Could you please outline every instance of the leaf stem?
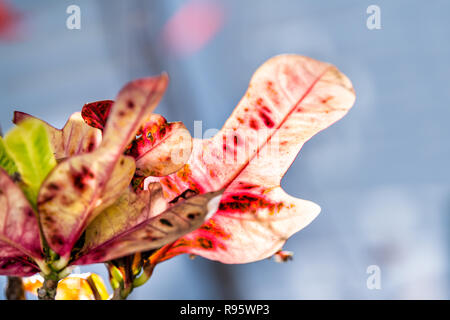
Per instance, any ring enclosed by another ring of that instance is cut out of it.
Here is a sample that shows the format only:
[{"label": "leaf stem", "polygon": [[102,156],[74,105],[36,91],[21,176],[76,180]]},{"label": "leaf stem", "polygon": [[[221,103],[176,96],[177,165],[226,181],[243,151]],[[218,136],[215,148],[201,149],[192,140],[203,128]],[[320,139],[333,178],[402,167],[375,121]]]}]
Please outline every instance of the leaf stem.
[{"label": "leaf stem", "polygon": [[153,271],[155,266],[147,261],[146,261],[145,265],[144,263],[142,274],[138,277],[133,280],[133,288],[135,288],[139,287],[143,285],[149,280],[153,273]]}]

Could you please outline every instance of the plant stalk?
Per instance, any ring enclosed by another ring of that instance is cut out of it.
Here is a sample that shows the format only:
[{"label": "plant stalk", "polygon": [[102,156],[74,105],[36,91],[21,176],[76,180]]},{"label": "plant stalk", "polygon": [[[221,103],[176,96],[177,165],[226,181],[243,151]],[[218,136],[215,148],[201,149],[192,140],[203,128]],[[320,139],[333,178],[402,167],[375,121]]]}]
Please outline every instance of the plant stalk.
[{"label": "plant stalk", "polygon": [[48,278],[44,278],[44,282],[42,287],[38,289],[38,296],[39,300],[55,300],[56,295],[57,291],[58,280]]},{"label": "plant stalk", "polygon": [[7,300],[26,300],[25,295],[22,279],[19,277],[10,276],[6,279],[8,280],[7,285],[5,292],[5,297],[6,295]]}]

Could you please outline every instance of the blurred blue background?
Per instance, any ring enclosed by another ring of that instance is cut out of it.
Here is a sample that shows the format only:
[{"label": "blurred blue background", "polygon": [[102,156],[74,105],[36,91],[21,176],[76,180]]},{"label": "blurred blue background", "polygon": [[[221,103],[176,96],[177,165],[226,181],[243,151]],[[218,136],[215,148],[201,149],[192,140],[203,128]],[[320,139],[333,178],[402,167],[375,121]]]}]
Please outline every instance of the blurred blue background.
[{"label": "blurred blue background", "polygon": [[[449,299],[450,153],[450,87],[449,83],[450,63],[450,1],[361,1],[239,0],[206,1],[217,24],[210,37],[196,48],[177,48],[164,43],[164,28],[175,15],[191,4],[189,0],[140,1],[10,0],[10,4],[22,15],[17,39],[0,42],[0,122],[4,130],[10,128],[13,111],[17,109],[45,119],[55,126],[62,127],[69,115],[91,101],[114,98],[122,85],[131,79],[167,71],[172,79],[166,96],[157,111],[172,121],[182,120],[192,132],[194,120],[203,120],[203,129],[220,128],[244,93],[252,74],[261,63],[279,53],[298,53],[334,64],[352,80],[357,94],[356,104],[346,117],[308,142],[283,180],[283,187],[294,196],[314,201],[322,207],[322,212],[314,222],[287,242],[285,249],[296,252],[292,262],[280,264],[268,260],[246,265],[224,265],[200,258],[194,260],[181,256],[159,265],[150,281],[131,295],[133,299],[417,299]],[[81,30],[66,29],[67,8],[71,3],[81,7]],[[370,30],[366,27],[367,7],[376,3],[381,9],[381,30]],[[381,290],[369,290],[366,285],[368,265],[378,265],[381,270]],[[188,36],[202,28],[191,22],[178,31]],[[82,267],[82,271],[94,271],[106,276],[104,266]],[[0,276],[0,287],[4,288],[5,278]]]}]

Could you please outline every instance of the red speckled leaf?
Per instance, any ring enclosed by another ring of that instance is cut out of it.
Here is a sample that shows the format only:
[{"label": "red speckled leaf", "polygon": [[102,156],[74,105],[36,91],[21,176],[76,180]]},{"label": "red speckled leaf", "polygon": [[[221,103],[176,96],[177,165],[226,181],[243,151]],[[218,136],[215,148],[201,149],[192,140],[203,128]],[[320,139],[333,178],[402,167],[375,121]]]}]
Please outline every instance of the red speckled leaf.
[{"label": "red speckled leaf", "polygon": [[185,165],[189,158],[192,150],[192,139],[188,130],[182,122],[167,123],[166,119],[159,115],[153,113],[138,133],[138,138],[134,140],[127,154],[136,158],[137,175],[144,176],[166,176],[179,170]]},{"label": "red speckled leaf", "polygon": [[38,270],[32,259],[37,263],[42,262],[42,257],[41,244],[38,225],[36,215],[22,192],[14,183],[4,170],[0,168],[0,275],[17,275],[21,276],[34,273]]},{"label": "red speckled leaf", "polygon": [[[217,211],[223,190],[195,196],[170,206],[167,210],[163,211],[167,204],[164,200],[160,186],[151,184],[150,191],[145,191],[136,196],[128,196],[123,199],[123,203],[109,208],[95,219],[87,230],[85,244],[78,259],[74,264],[92,264],[111,260],[138,252],[159,248],[198,228],[213,214]],[[125,219],[128,213],[130,220]]]},{"label": "red speckled leaf", "polygon": [[135,171],[134,159],[123,155],[126,147],[131,141],[142,124],[142,119],[146,119],[159,102],[163,95],[167,86],[168,77],[164,74],[157,77],[136,80],[131,82],[121,90],[112,108],[111,113],[103,133],[103,140],[98,148],[92,152],[70,158],[62,162],[53,170],[44,183],[39,194],[38,203],[42,228],[50,247],[64,259],[68,261],[71,249],[88,224],[103,210],[114,203],[128,187]]},{"label": "red speckled leaf", "polygon": [[148,180],[162,182],[167,197],[174,198],[188,188],[201,193],[226,187],[219,210],[213,218],[196,231],[180,239],[169,247],[164,248],[166,253],[162,260],[183,253],[190,253],[226,263],[247,263],[268,257],[277,252],[288,238],[311,222],[321,209],[311,202],[291,197],[280,188],[281,179],[297,155],[303,144],[314,135],[343,117],[353,104],[355,97],[350,81],[332,65],[297,55],[281,55],[271,59],[258,69],[251,80],[248,90],[220,132],[212,140],[194,140],[193,154],[184,169],[170,176],[159,179],[153,178]]},{"label": "red speckled leaf", "polygon": [[13,121],[16,125],[29,118],[37,119],[43,123],[47,129],[52,147],[55,154],[55,159],[60,160],[72,156],[93,151],[97,148],[101,141],[101,131],[86,124],[83,120],[80,113],[74,113],[68,120],[63,129],[57,129],[45,122],[25,113],[15,111]]},{"label": "red speckled leaf", "polygon": [[82,116],[85,122],[92,127],[97,128],[103,130],[105,126],[111,110],[111,108],[115,101],[109,100],[103,100],[105,101],[100,101],[89,103],[83,106],[82,112]]},{"label": "red speckled leaf", "polygon": [[[151,114],[137,133],[136,137],[128,147],[126,154],[135,157],[137,170],[136,174],[140,176],[165,176],[175,172],[182,168],[188,160],[192,150],[192,139],[188,130],[182,122],[168,123],[166,119],[160,115],[156,114]],[[110,100],[87,103],[83,108],[82,115],[87,124],[96,128],[103,129],[109,115],[111,106],[113,102]]]}]

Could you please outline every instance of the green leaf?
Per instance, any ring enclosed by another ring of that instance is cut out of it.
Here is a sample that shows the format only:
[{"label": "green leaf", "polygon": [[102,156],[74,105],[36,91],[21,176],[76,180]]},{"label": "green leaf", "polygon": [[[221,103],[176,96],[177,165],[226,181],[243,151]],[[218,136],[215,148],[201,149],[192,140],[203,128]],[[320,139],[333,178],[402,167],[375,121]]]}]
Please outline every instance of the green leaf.
[{"label": "green leaf", "polygon": [[1,136],[0,138],[0,167],[2,168],[11,176],[18,171],[14,161],[8,153],[7,153],[3,138]]},{"label": "green leaf", "polygon": [[57,163],[55,159],[46,128],[41,122],[34,119],[30,119],[22,122],[8,133],[4,138],[4,142],[7,152],[14,161],[23,182],[23,190],[31,204],[36,207],[37,198],[41,184]]}]

